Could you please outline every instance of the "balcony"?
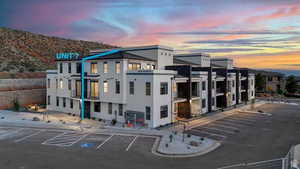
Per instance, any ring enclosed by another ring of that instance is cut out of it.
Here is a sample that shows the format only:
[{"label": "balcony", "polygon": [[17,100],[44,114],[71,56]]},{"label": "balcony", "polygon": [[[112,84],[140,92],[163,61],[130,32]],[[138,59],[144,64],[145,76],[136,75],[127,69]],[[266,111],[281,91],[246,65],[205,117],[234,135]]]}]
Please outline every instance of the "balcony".
[{"label": "balcony", "polygon": [[[91,92],[87,92],[89,93],[85,93],[85,97],[84,98],[88,100],[98,100],[101,98],[99,96],[91,95]],[[72,98],[81,99],[81,92],[77,93],[79,92],[76,92],[76,90],[72,90],[71,96]]]}]

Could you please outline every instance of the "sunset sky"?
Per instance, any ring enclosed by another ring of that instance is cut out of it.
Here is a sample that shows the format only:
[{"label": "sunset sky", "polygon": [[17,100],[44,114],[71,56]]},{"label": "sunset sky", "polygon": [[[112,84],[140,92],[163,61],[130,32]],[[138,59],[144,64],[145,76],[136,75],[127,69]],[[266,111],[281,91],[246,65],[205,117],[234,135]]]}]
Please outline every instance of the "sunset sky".
[{"label": "sunset sky", "polygon": [[29,31],[53,36],[102,42],[122,46],[131,46],[157,44],[173,46],[177,53],[196,52],[204,52],[209,54],[213,57],[233,57],[237,66],[255,68],[284,69],[300,69],[300,0],[0,0],[0,26]]}]

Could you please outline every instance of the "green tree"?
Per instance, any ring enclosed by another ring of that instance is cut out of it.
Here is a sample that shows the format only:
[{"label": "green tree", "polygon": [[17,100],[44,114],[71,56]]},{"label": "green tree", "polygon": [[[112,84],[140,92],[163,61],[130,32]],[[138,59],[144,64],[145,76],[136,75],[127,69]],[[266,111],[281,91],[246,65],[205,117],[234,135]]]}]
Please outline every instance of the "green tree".
[{"label": "green tree", "polygon": [[286,80],[286,90],[290,93],[295,93],[297,90],[297,82],[294,76],[292,75],[290,76],[288,76]]},{"label": "green tree", "polygon": [[256,91],[263,91],[264,89],[265,80],[264,76],[260,73],[258,73],[255,78],[255,83]]}]

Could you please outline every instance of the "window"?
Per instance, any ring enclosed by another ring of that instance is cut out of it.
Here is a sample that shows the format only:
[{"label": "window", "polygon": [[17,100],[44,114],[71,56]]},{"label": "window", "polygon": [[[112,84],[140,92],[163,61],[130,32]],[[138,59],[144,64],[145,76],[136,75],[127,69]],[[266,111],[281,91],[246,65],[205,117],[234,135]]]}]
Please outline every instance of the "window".
[{"label": "window", "polygon": [[108,91],[108,83],[109,82],[105,81],[103,83],[103,89],[104,93],[107,93]]},{"label": "window", "polygon": [[56,97],[56,106],[59,107],[59,97]]},{"label": "window", "polygon": [[146,82],[145,84],[146,90],[146,96],[150,96],[151,94],[151,83],[150,82]]},{"label": "window", "polygon": [[63,73],[63,63],[60,63],[59,66],[60,73]]},{"label": "window", "polygon": [[235,81],[233,79],[232,84],[233,89],[235,86]]},{"label": "window", "polygon": [[147,64],[146,67],[147,70],[151,70],[152,67],[151,64]]},{"label": "window", "polygon": [[139,63],[129,63],[128,66],[128,70],[140,70],[141,68],[141,64]]},{"label": "window", "polygon": [[166,82],[161,82],[160,85],[160,94],[163,95],[167,95],[168,93],[168,83]]},{"label": "window", "polygon": [[73,101],[74,100],[70,99],[70,108],[73,109]]},{"label": "window", "polygon": [[120,81],[116,81],[116,85],[115,92],[116,94],[120,94]]},{"label": "window", "polygon": [[68,63],[68,73],[72,73],[72,70],[71,63]]},{"label": "window", "polygon": [[50,79],[47,79],[47,83],[48,81],[47,86],[49,89],[50,87]]},{"label": "window", "polygon": [[252,90],[251,95],[252,96],[254,96],[254,92]]},{"label": "window", "polygon": [[131,81],[129,83],[129,91],[130,95],[134,95],[134,83],[135,82]]},{"label": "window", "polygon": [[161,119],[164,118],[168,117],[168,105],[164,105],[160,107],[160,117]]},{"label": "window", "polygon": [[118,105],[119,112],[119,116],[123,116],[123,105],[121,104]]},{"label": "window", "polygon": [[202,83],[202,90],[205,91],[206,89],[206,82],[204,80]]},{"label": "window", "polygon": [[76,73],[81,73],[82,66],[81,63],[76,63]]},{"label": "window", "polygon": [[251,78],[251,86],[253,86],[254,82],[253,78],[252,80]]},{"label": "window", "polygon": [[215,98],[213,96],[211,101],[213,102],[211,103],[213,107],[215,104]]},{"label": "window", "polygon": [[99,97],[99,85],[98,81],[91,81],[90,86],[90,93],[91,91],[90,95],[92,98],[96,98]]},{"label": "window", "polygon": [[235,101],[235,94],[232,94],[232,101]]},{"label": "window", "polygon": [[206,106],[206,99],[202,99],[202,108],[205,108]]},{"label": "window", "polygon": [[120,64],[120,62],[116,62],[115,65],[115,71],[116,73],[120,73],[121,69]]},{"label": "window", "polygon": [[104,73],[108,73],[108,66],[107,62],[104,62],[103,65],[103,71]]},{"label": "window", "polygon": [[97,63],[93,62],[91,64],[91,74],[95,74],[98,73],[97,67]]},{"label": "window", "polygon": [[215,81],[212,81],[212,89],[216,88],[215,87]]},{"label": "window", "polygon": [[66,98],[63,98],[63,107],[66,107]]},{"label": "window", "polygon": [[146,120],[151,120],[151,108],[148,106],[145,107],[146,116]]},{"label": "window", "polygon": [[155,70],[155,65],[152,65],[152,70]]},{"label": "window", "polygon": [[101,103],[99,102],[94,102],[94,112],[101,112]]},{"label": "window", "polygon": [[76,89],[75,92],[77,93],[75,93],[76,97],[81,96],[81,81],[80,80],[76,80],[76,87],[75,85]]},{"label": "window", "polygon": [[71,80],[68,80],[68,89],[71,90]]},{"label": "window", "polygon": [[56,90],[58,87],[58,79],[56,79]]},{"label": "window", "polygon": [[59,84],[59,88],[63,89],[63,81],[64,80],[60,79]]},{"label": "window", "polygon": [[112,103],[109,103],[108,106],[108,113],[111,114],[112,114]]},{"label": "window", "polygon": [[50,105],[50,96],[48,96],[47,100],[47,104]]}]

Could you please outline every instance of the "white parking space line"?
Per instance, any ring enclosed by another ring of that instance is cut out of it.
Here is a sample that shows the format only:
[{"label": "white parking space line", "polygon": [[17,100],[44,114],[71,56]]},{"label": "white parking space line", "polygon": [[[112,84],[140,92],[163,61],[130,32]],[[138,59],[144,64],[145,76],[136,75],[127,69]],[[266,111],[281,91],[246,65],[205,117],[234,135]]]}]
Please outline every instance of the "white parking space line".
[{"label": "white parking space line", "polygon": [[71,146],[79,141],[89,135],[90,134],[76,133],[65,133],[62,135],[57,136],[53,139],[52,137],[52,139],[47,141],[41,144],[49,145],[62,146],[67,147]]},{"label": "white parking space line", "polygon": [[214,123],[221,124],[222,124],[235,127],[245,127],[246,125],[241,124],[237,124],[233,122],[225,121],[217,121]]},{"label": "white parking space line", "polygon": [[30,135],[28,135],[19,139],[18,139],[13,142],[17,142],[15,143],[23,141],[26,139],[39,134],[47,130],[41,130],[39,131],[34,133]]},{"label": "white parking space line", "polygon": [[238,128],[226,125],[216,123],[212,123],[207,126],[212,126],[226,128],[232,130],[240,130]]},{"label": "white parking space line", "polygon": [[100,148],[114,136],[114,134],[112,135],[102,142],[96,149],[99,149]]},{"label": "white parking space line", "polygon": [[225,133],[231,134],[235,134],[236,133],[231,131],[220,129],[221,128],[211,127],[204,127],[202,126],[197,128],[202,129],[200,128],[205,129],[219,131]]},{"label": "white parking space line", "polygon": [[248,124],[248,126],[254,124],[252,123],[251,123],[243,121],[233,119],[225,118],[222,120],[232,122],[233,123],[242,124],[247,126]]},{"label": "white parking space line", "polygon": [[251,123],[255,123],[256,121],[255,120],[251,120],[241,117],[228,117],[228,118],[236,120],[243,121]]},{"label": "white parking space line", "polygon": [[139,136],[135,136],[135,137],[131,142],[126,149],[127,152],[136,140],[138,137]]},{"label": "white parking space line", "polygon": [[56,136],[49,139],[43,142],[42,144],[46,144],[46,143],[55,139],[58,137],[59,137],[65,134],[66,133],[68,132],[63,132],[63,133],[56,135]]},{"label": "white parking space line", "polygon": [[207,134],[211,136],[215,136],[220,137],[225,139],[226,137],[227,139],[227,136],[219,134],[213,133],[211,133],[206,131],[195,129],[190,129],[193,131],[204,134]]},{"label": "white parking space line", "polygon": [[9,131],[9,130],[4,134],[1,135],[1,137],[5,136],[3,137],[16,134],[25,129],[23,128],[19,129],[13,131]]}]

